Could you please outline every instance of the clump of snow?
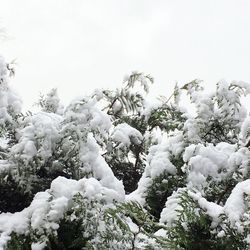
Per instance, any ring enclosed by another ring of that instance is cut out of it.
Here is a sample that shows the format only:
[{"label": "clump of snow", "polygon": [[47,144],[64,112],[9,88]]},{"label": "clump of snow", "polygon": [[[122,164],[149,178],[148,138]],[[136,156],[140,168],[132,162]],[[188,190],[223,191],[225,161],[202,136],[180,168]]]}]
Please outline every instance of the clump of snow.
[{"label": "clump of snow", "polygon": [[184,130],[186,134],[187,140],[191,142],[192,143],[198,143],[200,140],[199,133],[200,135],[200,128],[198,124],[197,123],[196,119],[190,117],[189,120],[188,118],[184,124]]},{"label": "clump of snow", "polygon": [[[187,84],[184,89],[186,89],[190,95],[190,98],[195,107],[195,116],[187,116],[188,118],[184,124],[184,129],[186,140],[191,143],[197,143],[211,140],[211,142],[216,143],[220,141],[226,141],[226,138],[233,142],[237,141],[236,136],[237,138],[241,126],[247,115],[247,112],[245,108],[241,106],[240,99],[243,93],[245,95],[249,94],[250,84],[242,82],[234,82],[230,84],[222,80],[217,84],[217,88],[215,92],[210,94],[205,94],[201,87],[199,90],[199,82],[197,85],[196,81]],[[217,126],[221,127],[221,133],[214,137],[213,131],[216,130]]]},{"label": "clump of snow", "polygon": [[37,243],[32,243],[31,248],[31,250],[43,250],[46,246],[46,242],[39,242]]},{"label": "clump of snow", "polygon": [[183,210],[182,209],[182,208],[179,203],[180,203],[180,195],[187,189],[179,188],[178,190],[173,192],[173,194],[169,197],[168,198],[166,202],[165,207],[162,211],[160,217],[160,223],[165,224],[168,226],[170,226],[177,220],[179,211]]},{"label": "clump of snow", "polygon": [[189,146],[185,148],[185,150],[183,154],[183,158],[184,162],[188,162],[193,155],[195,155],[196,145],[194,144],[193,144],[189,145]]},{"label": "clump of snow", "polygon": [[24,128],[19,131],[19,139],[18,143],[14,145],[11,149],[11,153],[13,158],[17,160],[21,158],[26,164],[34,158],[32,157],[39,157],[41,162],[44,163],[48,158],[52,156],[54,149],[55,151],[56,144],[59,138],[60,124],[62,120],[60,116],[52,113],[39,112],[37,114],[26,117],[23,123]]},{"label": "clump of snow", "polygon": [[210,226],[214,227],[218,225],[220,221],[220,215],[224,212],[223,207],[213,202],[210,202],[205,199],[199,192],[195,193],[191,191],[188,191],[188,195],[192,198],[197,201],[201,209],[202,208],[210,217],[211,219],[212,217],[212,225]]},{"label": "clump of snow", "polygon": [[249,202],[246,202],[244,195],[250,195],[250,181],[249,179],[242,182],[238,183],[232,191],[231,194],[227,200],[224,208],[225,212],[229,218],[230,221],[234,223],[238,222],[246,211],[250,206]]},{"label": "clump of snow", "polygon": [[142,114],[145,118],[146,122],[148,120],[152,113],[152,112],[157,111],[157,110],[162,104],[163,103],[159,100],[149,101],[145,100],[144,104],[144,108],[143,109]]},{"label": "clump of snow", "polygon": [[197,114],[198,115],[200,119],[206,120],[210,119],[210,118],[214,113],[214,106],[213,99],[214,95],[212,94],[208,95],[203,93],[201,95],[198,91],[199,94],[196,97],[196,102],[195,102]]},{"label": "clump of snow", "polygon": [[116,142],[118,143],[118,148],[127,147],[129,147],[131,144],[132,143],[136,145],[138,145],[142,142],[143,138],[142,134],[137,130],[129,125],[125,123],[121,123],[123,124],[118,124],[114,129],[113,133],[112,134],[112,139]]},{"label": "clump of snow", "polygon": [[168,150],[166,149],[166,145],[162,144],[164,145],[156,145],[151,147],[150,150],[147,160],[148,160],[149,166],[148,164],[149,167],[145,169],[146,174],[152,178],[154,178],[164,172],[168,173],[172,175],[176,174],[176,167],[170,162],[169,157],[170,159],[170,154]]},{"label": "clump of snow", "polygon": [[83,98],[78,98],[71,102],[71,103],[66,109],[64,115],[64,119],[63,123],[66,125],[63,128],[62,133],[69,131],[76,133],[80,135],[79,133],[88,132],[96,132],[96,140],[98,135],[107,138],[108,132],[111,127],[111,121],[109,116],[105,113],[101,111],[98,107],[96,98],[85,97]]},{"label": "clump of snow", "polygon": [[246,176],[249,168],[248,165],[250,154],[246,149],[242,148],[236,151],[238,146],[222,142],[215,146],[211,144],[205,146],[201,144],[193,145],[193,144],[186,148],[183,157],[185,162],[187,162],[186,169],[188,184],[189,187],[197,188],[201,191],[207,184],[208,186],[207,178],[211,177],[213,181],[220,181],[224,179],[235,171],[236,169],[244,175],[242,176]]},{"label": "clump of snow", "polygon": [[117,179],[108,165],[100,154],[100,149],[97,143],[92,134],[87,135],[87,139],[86,143],[81,146],[79,154],[80,155],[80,159],[83,164],[83,172],[87,169],[93,173],[93,177],[101,181],[99,182],[104,186],[115,190],[122,195],[126,195],[124,193],[124,188],[122,182]]},{"label": "clump of snow", "polygon": [[[176,134],[167,138],[166,137],[166,141],[164,141],[158,145],[153,146],[150,148],[149,153],[147,157],[148,167],[145,168],[145,172],[148,177],[153,180],[156,177],[162,174],[163,173],[173,175],[175,175],[177,172],[176,166],[173,165],[171,161],[171,157],[178,157],[184,149],[184,145],[182,133],[176,132]],[[140,185],[138,185],[138,190],[140,187]]]},{"label": "clump of snow", "polygon": [[112,108],[114,113],[118,113],[121,112],[123,107],[120,101],[118,100],[116,100],[113,105]]},{"label": "clump of snow", "polygon": [[[144,171],[141,178],[140,179],[138,183],[138,188],[134,191],[126,196],[126,201],[137,201],[139,204],[144,205],[145,203],[145,201],[147,189],[152,183],[153,181],[151,177],[147,175],[146,171]],[[147,163],[146,162],[146,167],[145,169],[149,167]]]}]

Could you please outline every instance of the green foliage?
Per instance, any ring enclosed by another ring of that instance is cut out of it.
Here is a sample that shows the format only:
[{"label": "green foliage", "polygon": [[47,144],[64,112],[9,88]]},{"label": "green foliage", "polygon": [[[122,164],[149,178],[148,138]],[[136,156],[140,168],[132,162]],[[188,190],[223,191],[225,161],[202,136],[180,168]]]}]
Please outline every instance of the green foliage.
[{"label": "green foliage", "polygon": [[149,186],[147,195],[146,196],[146,202],[149,212],[155,217],[159,219],[160,218],[160,214],[165,205],[166,202],[168,197],[174,192],[172,191],[176,191],[178,187],[182,187],[183,186],[183,182],[182,178],[178,176],[174,176],[164,173],[162,173],[162,174],[153,179],[153,183]]},{"label": "green foliage", "polygon": [[146,202],[148,211],[155,217],[158,219],[160,218],[160,214],[165,205],[166,202],[168,197],[172,195],[173,192],[177,190],[177,189],[185,186],[186,182],[186,174],[182,171],[182,167],[184,164],[184,162],[181,156],[172,156],[170,160],[172,164],[176,167],[177,171],[177,175],[171,175],[169,174],[165,171],[158,176],[154,178],[153,179],[151,184],[148,188],[148,190],[146,196]]},{"label": "green foliage", "polygon": [[101,201],[85,199],[81,194],[76,194],[73,199],[73,203],[70,209],[66,213],[63,219],[59,223],[59,229],[54,233],[49,235],[46,249],[52,250],[59,249],[73,249],[71,250],[86,249],[125,249],[126,244],[130,239],[130,232],[127,223],[120,223],[121,221],[115,221],[114,215],[111,208],[105,208],[105,202]]},{"label": "green foliage", "polygon": [[212,201],[217,203],[218,204],[222,203],[223,204],[224,204],[234,188],[238,182],[238,181],[231,177],[232,178],[228,178],[219,182],[213,181],[210,184],[210,185],[203,189],[206,195],[206,199],[209,201]]},{"label": "green foliage", "polygon": [[11,240],[8,242],[7,249],[31,249],[31,245],[35,242],[45,242],[46,245],[44,249],[50,250],[65,249],[75,250],[86,249],[90,250],[102,248],[103,249],[111,249],[113,240],[124,242],[126,242],[126,233],[128,232],[123,230],[111,221],[111,218],[107,216],[107,212],[105,212],[105,203],[101,201],[93,200],[85,198],[79,193],[73,197],[70,209],[66,211],[63,218],[58,223],[58,229],[50,231],[49,228],[43,228],[41,234],[41,229],[37,230],[30,230],[30,232],[25,235],[21,235],[13,233],[11,236]]},{"label": "green foliage", "polygon": [[153,83],[153,78],[149,75],[145,75],[142,73],[137,72],[134,72],[123,81],[125,85],[122,89],[118,89],[115,91],[106,90],[102,91],[107,102],[107,106],[103,109],[110,115],[115,119],[121,118],[125,115],[137,114],[143,106],[144,98],[142,94],[138,92],[133,91],[134,86],[135,88],[135,83],[139,82],[143,88],[146,94],[149,90],[148,83]]},{"label": "green foliage", "polygon": [[154,233],[159,226],[155,223],[155,219],[137,202],[131,201],[117,205],[115,209],[108,209],[106,212],[106,220],[112,220],[113,223],[116,223],[123,233],[124,235],[128,235],[127,241],[129,245],[123,249],[140,250],[143,245],[143,249],[152,249],[152,242],[154,242],[155,250],[158,245],[154,240],[155,238]]},{"label": "green foliage", "polygon": [[193,201],[188,195],[189,194],[185,193],[180,197],[180,205],[181,207],[179,211],[178,218],[173,228],[170,228],[168,236],[170,242],[177,248],[188,250],[198,250],[203,248],[206,249],[214,249],[216,245],[212,237],[210,230],[210,225],[211,221],[207,215],[203,213],[200,209],[197,209],[196,205]]},{"label": "green foliage", "polygon": [[64,219],[60,221],[60,226],[58,230],[56,235],[50,235],[48,239],[47,247],[44,249],[53,250],[60,249],[64,250],[68,249],[72,250],[89,249],[94,249],[89,245],[88,240],[88,238],[83,237],[83,233],[82,222],[81,220],[76,221],[71,221],[65,218]]},{"label": "green foliage", "polygon": [[25,192],[26,191],[22,189],[19,184],[14,181],[11,175],[5,175],[5,179],[1,180],[0,183],[0,198],[1,196],[0,203],[0,212],[10,212],[12,213],[23,210],[26,207],[28,207],[34,196],[30,194]]},{"label": "green foliage", "polygon": [[110,167],[111,167],[114,174],[118,179],[123,181],[123,183],[125,190],[126,193],[130,193],[134,191],[137,187],[138,182],[141,177],[143,169],[144,168],[140,166],[139,165],[137,170],[134,165],[133,163],[120,161],[116,159],[115,160],[115,157],[111,159],[105,158],[108,160],[106,160]]},{"label": "green foliage", "polygon": [[150,116],[147,121],[149,127],[149,131],[157,127],[164,131],[168,132],[173,131],[177,129],[181,130],[183,126],[186,119],[187,118],[183,117],[183,113],[178,110],[175,106],[171,105],[163,104],[163,105],[157,108],[156,110],[152,111]]},{"label": "green foliage", "polygon": [[95,201],[89,201],[85,198],[83,198],[80,194],[76,194],[73,199],[73,203],[71,209],[67,211],[64,217],[59,224],[59,228],[56,234],[51,235],[49,238],[48,249],[70,249],[74,250],[86,248],[87,249],[92,249],[91,245],[91,239],[95,238],[98,233],[98,216],[100,212],[98,208],[97,203],[95,205]]},{"label": "green foliage", "polygon": [[28,236],[21,235],[16,233],[12,233],[11,235],[11,239],[8,242],[6,248],[6,250],[31,250],[31,238]]},{"label": "green foliage", "polygon": [[[198,203],[191,198],[185,190],[180,197],[180,207],[177,211],[178,215],[173,225],[170,227],[163,228],[165,229],[167,234],[167,238],[157,238],[161,243],[163,245],[169,249],[197,250],[204,249],[219,250],[226,249],[233,250],[235,249],[244,250],[248,249],[248,245],[245,239],[247,235],[246,231],[241,233],[229,223],[225,223],[222,230],[221,225],[213,226],[211,217],[209,217],[203,209],[199,207]],[[223,214],[221,217],[221,221],[226,221],[227,217]],[[218,234],[221,230],[225,232],[220,236]]]}]

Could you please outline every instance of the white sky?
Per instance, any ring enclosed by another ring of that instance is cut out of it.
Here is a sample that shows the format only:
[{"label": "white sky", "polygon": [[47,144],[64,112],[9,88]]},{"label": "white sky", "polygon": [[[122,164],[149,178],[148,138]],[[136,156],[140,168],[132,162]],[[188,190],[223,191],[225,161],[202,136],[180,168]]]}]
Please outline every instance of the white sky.
[{"label": "white sky", "polygon": [[54,87],[58,88],[60,97],[67,102],[76,96],[89,93],[96,88],[119,87],[124,75],[136,70],[151,74],[155,79],[154,91],[164,95],[168,95],[176,81],[183,84],[196,78],[203,79],[209,88],[214,87],[216,82],[223,78],[229,81],[236,80],[250,81],[250,0],[118,0],[0,0],[0,26],[5,28],[8,38],[0,42],[0,52],[9,60],[17,58],[17,68],[16,76],[12,83],[13,87],[18,90],[26,105],[30,106],[37,100],[40,91],[44,93]]}]

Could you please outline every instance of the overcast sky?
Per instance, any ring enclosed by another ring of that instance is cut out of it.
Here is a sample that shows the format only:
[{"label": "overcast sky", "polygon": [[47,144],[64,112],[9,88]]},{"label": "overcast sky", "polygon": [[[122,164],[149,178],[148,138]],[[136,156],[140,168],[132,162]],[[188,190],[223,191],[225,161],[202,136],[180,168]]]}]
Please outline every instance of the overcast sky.
[{"label": "overcast sky", "polygon": [[208,88],[214,87],[220,79],[250,81],[250,0],[118,0],[0,0],[0,26],[5,28],[7,39],[1,40],[0,45],[0,51],[8,60],[17,59],[16,76],[12,83],[13,87],[18,90],[26,105],[30,105],[36,101],[40,92],[45,92],[54,87],[58,88],[60,97],[66,102],[78,95],[89,93],[96,88],[119,87],[124,75],[136,70],[151,74],[155,79],[154,91],[168,95],[176,81],[183,84],[196,78],[203,79]]}]

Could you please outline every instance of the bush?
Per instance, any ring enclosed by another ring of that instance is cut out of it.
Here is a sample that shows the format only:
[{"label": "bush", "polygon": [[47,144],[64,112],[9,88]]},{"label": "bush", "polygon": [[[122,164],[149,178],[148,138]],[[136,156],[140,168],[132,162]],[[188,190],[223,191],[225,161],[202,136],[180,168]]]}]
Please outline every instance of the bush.
[{"label": "bush", "polygon": [[[249,149],[250,119],[241,103],[241,96],[250,94],[250,85],[243,82],[219,82],[213,94],[207,95],[204,91],[200,81],[195,80],[180,87],[176,86],[170,98],[160,97],[156,104],[149,104],[146,100],[150,84],[154,82],[152,77],[139,72],[134,72],[124,80],[122,88],[115,90],[96,90],[91,95],[76,99],[64,108],[61,104],[55,89],[40,98],[38,102],[41,112],[21,114],[21,100],[9,87],[9,78],[11,74],[4,60],[0,57],[0,97],[5,97],[0,104],[0,212],[0,249],[157,249],[249,249],[250,245],[250,153]],[[196,110],[193,116],[179,104],[184,92],[189,97],[190,103]],[[142,89],[134,88],[137,83],[141,83]]]}]

